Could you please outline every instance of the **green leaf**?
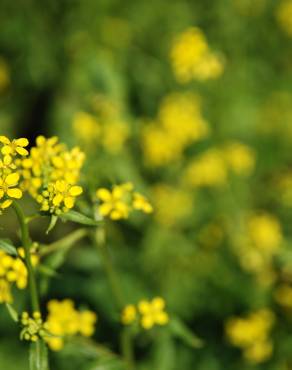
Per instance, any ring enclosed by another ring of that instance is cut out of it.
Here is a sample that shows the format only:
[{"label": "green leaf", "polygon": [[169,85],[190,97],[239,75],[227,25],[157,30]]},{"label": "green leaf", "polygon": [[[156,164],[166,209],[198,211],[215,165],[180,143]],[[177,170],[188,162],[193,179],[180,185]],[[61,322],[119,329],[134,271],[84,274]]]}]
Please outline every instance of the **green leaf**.
[{"label": "green leaf", "polygon": [[81,224],[89,226],[98,226],[100,223],[100,221],[95,221],[95,220],[84,215],[78,212],[74,211],[69,211],[65,213],[61,215],[60,214],[60,218],[65,221],[70,221]]},{"label": "green leaf", "polygon": [[172,334],[177,337],[181,339],[183,341],[188,345],[194,348],[200,348],[204,345],[203,341],[190,330],[180,319],[175,317],[171,317],[171,319],[169,323],[169,328]]},{"label": "green leaf", "polygon": [[38,340],[37,342],[33,343],[31,343],[30,348],[29,362],[30,366],[30,370],[49,370],[48,361],[48,352],[47,347],[44,341],[42,340]]},{"label": "green leaf", "polygon": [[17,312],[11,304],[7,303],[6,302],[6,307],[10,316],[11,317],[13,321],[18,322],[18,314]]},{"label": "green leaf", "polygon": [[47,230],[46,229],[46,234],[48,234],[55,226],[57,222],[58,218],[58,216],[54,215],[52,215],[51,218],[50,223]]},{"label": "green leaf", "polygon": [[48,266],[43,264],[39,264],[37,267],[39,272],[44,275],[50,277],[54,277],[58,276],[58,274],[55,270]]},{"label": "green leaf", "polygon": [[14,246],[10,240],[6,239],[0,239],[0,249],[11,255],[16,256],[18,255],[16,247]]}]

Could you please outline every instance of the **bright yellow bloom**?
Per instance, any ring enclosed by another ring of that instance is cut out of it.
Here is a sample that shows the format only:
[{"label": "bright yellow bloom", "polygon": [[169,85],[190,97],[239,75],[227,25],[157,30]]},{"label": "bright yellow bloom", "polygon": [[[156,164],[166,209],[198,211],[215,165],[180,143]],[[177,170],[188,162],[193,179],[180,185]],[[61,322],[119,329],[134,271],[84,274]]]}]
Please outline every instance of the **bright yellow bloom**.
[{"label": "bright yellow bloom", "polygon": [[112,220],[116,220],[125,219],[129,217],[130,212],[134,209],[140,210],[145,213],[150,213],[153,211],[152,207],[147,198],[139,193],[133,191],[134,189],[132,183],[126,183],[119,185],[115,185],[111,191],[105,188],[101,188],[96,191],[97,198],[102,202],[99,207],[99,211],[102,216],[111,218]]},{"label": "bright yellow bloom", "polygon": [[169,317],[165,310],[165,301],[161,297],[157,297],[149,301],[143,300],[138,303],[138,310],[141,316],[140,322],[142,327],[147,330],[152,328],[155,325],[166,325],[169,321]]},{"label": "bright yellow bloom", "polygon": [[15,258],[0,250],[0,303],[6,302],[11,303],[13,299],[11,293],[11,287],[14,283],[18,289],[22,289],[26,288],[27,284],[27,269],[23,261],[19,258]]},{"label": "bright yellow bloom", "polygon": [[226,333],[230,342],[234,345],[242,349],[244,357],[249,361],[255,363],[259,363],[268,359],[272,353],[273,346],[268,337],[275,320],[274,313],[267,309],[263,309],[252,313],[245,318],[239,318],[237,317],[229,319],[226,324]]},{"label": "bright yellow bloom", "polygon": [[45,339],[51,349],[57,351],[63,349],[64,344],[65,337],[80,334],[84,336],[91,336],[94,332],[94,328],[97,318],[95,313],[87,310],[85,311],[77,311],[74,306],[74,302],[69,299],[66,299],[62,301],[52,300],[48,302],[48,316],[45,325],[46,330],[50,333],[50,336],[45,337]]},{"label": "bright yellow bloom", "polygon": [[0,136],[0,213],[11,205],[14,199],[20,199],[22,196],[22,192],[20,188],[20,178],[18,164],[19,166],[19,161],[18,156],[26,156],[28,153],[24,147],[28,145],[28,140],[24,138],[16,139],[10,141],[6,136]]},{"label": "bright yellow bloom", "polygon": [[123,310],[121,316],[121,320],[122,324],[127,325],[131,324],[136,320],[137,314],[137,310],[135,306],[136,305],[129,304],[131,305],[127,305]]},{"label": "bright yellow bloom", "polygon": [[199,28],[191,27],[178,35],[172,47],[170,56],[174,73],[179,83],[187,83],[193,79],[202,81],[210,79],[217,79],[223,72],[224,66],[221,58],[210,50],[204,34]]},{"label": "bright yellow bloom", "polygon": [[22,185],[23,189],[28,190],[31,195],[40,205],[41,210],[53,214],[60,214],[65,212],[74,207],[76,198],[82,193],[82,188],[77,184],[80,176],[80,170],[83,164],[85,157],[78,147],[76,147],[69,151],[65,145],[58,143],[58,138],[54,137],[47,139],[40,135],[36,141],[36,146],[31,149],[29,157],[25,158],[21,163],[23,180]]}]

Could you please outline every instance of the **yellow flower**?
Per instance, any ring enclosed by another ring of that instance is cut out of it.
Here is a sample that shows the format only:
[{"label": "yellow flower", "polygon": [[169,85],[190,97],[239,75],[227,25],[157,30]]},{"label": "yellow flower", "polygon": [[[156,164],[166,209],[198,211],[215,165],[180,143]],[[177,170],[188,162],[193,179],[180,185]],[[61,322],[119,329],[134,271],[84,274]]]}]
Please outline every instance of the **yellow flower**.
[{"label": "yellow flower", "polygon": [[154,121],[149,123],[143,128],[142,135],[142,148],[146,164],[153,166],[161,166],[176,161],[180,160],[186,148],[193,143],[205,139],[209,134],[210,130],[207,123],[202,115],[201,101],[198,96],[191,93],[174,93],[166,96],[162,101],[159,108],[158,116]]},{"label": "yellow flower", "polygon": [[54,214],[59,214],[65,212],[74,207],[76,198],[82,193],[82,188],[77,184],[80,176],[80,170],[83,164],[85,156],[77,146],[69,151],[65,145],[59,143],[58,138],[54,137],[47,139],[40,135],[36,140],[36,146],[31,149],[29,157],[22,160],[22,173],[23,180],[21,185],[24,190],[28,190],[31,195],[41,206],[41,210],[47,212]]},{"label": "yellow flower", "polygon": [[221,58],[210,50],[203,32],[199,28],[191,27],[178,35],[174,43],[173,43],[170,55],[173,69],[176,79],[181,83],[187,83],[193,79],[200,80],[214,79],[219,77],[223,72],[223,63]]},{"label": "yellow flower", "polygon": [[226,333],[230,342],[237,347],[242,348],[244,357],[251,362],[259,363],[264,361],[271,356],[272,350],[272,344],[268,338],[271,329],[274,323],[275,319],[274,313],[267,309],[261,309],[248,315],[247,317],[243,318],[235,317],[228,320],[225,327]]},{"label": "yellow flower", "polygon": [[137,311],[135,306],[131,304],[129,305],[127,305],[123,310],[121,316],[121,320],[122,324],[127,325],[132,324],[136,319],[137,315]]},{"label": "yellow flower", "polygon": [[140,210],[145,213],[151,213],[153,209],[147,198],[139,193],[133,191],[133,183],[125,183],[120,185],[115,185],[111,191],[105,188],[101,188],[96,191],[96,195],[98,199],[102,202],[99,207],[99,211],[101,215],[105,217],[107,216],[114,220],[126,219],[129,215],[132,210],[135,209]]},{"label": "yellow flower", "polygon": [[10,198],[20,199],[22,196],[22,191],[18,188],[17,187],[19,180],[19,174],[15,173],[12,173],[2,178],[0,178],[0,199],[1,199],[6,195]]},{"label": "yellow flower", "polygon": [[281,229],[279,222],[275,216],[268,214],[252,215],[248,221],[248,228],[249,236],[251,240],[255,247],[264,252],[270,253],[274,253],[279,247],[283,239]]},{"label": "yellow flower", "polygon": [[45,337],[45,339],[51,349],[57,351],[63,349],[65,337],[80,334],[84,336],[91,336],[94,331],[94,326],[97,319],[96,314],[90,311],[77,311],[74,306],[74,302],[68,298],[62,301],[52,300],[48,302],[48,316],[45,325],[46,330],[50,333],[50,336]]},{"label": "yellow flower", "polygon": [[139,193],[135,192],[133,195],[133,207],[134,209],[143,211],[145,213],[151,213],[153,212],[153,208],[146,197]]},{"label": "yellow flower", "polygon": [[0,250],[0,303],[6,302],[10,303],[14,300],[11,294],[11,287],[14,283],[18,289],[22,289],[26,288],[27,284],[27,269],[23,261],[19,258],[15,258]]},{"label": "yellow flower", "polygon": [[215,186],[221,186],[225,184],[227,180],[228,173],[226,163],[223,156],[221,151],[217,149],[208,149],[205,153],[201,154],[197,159],[192,160],[185,170],[184,179],[187,185],[194,187]]},{"label": "yellow flower", "polygon": [[138,310],[141,315],[141,317],[140,322],[142,327],[147,330],[152,328],[155,325],[165,325],[169,322],[169,318],[168,314],[164,311],[165,307],[165,302],[161,297],[157,297],[149,301],[143,300],[138,303]]},{"label": "yellow flower", "polygon": [[251,174],[254,168],[255,164],[255,154],[253,150],[247,146],[238,142],[232,142],[228,144],[223,148],[223,154],[227,164],[228,164],[232,171],[239,175],[247,175]]},{"label": "yellow flower", "polygon": [[4,136],[0,136],[0,142],[4,145],[1,150],[2,154],[6,156],[13,156],[17,154],[21,155],[22,156],[26,156],[30,153],[24,148],[29,145],[28,139],[24,138],[15,139],[11,141],[6,137]]}]

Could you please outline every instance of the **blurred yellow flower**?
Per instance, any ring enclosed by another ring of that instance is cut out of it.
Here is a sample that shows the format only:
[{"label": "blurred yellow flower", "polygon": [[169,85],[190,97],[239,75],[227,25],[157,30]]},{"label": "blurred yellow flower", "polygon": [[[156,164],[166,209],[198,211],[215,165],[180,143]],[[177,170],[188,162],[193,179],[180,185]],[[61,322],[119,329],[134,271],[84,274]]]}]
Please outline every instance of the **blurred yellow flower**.
[{"label": "blurred yellow flower", "polygon": [[207,123],[202,116],[201,105],[201,101],[198,96],[191,93],[174,93],[166,96],[161,103],[159,109],[157,119],[145,125],[142,132],[142,147],[145,163],[152,166],[162,166],[178,160],[182,157],[184,151],[190,144],[206,138],[209,134],[210,130]]},{"label": "blurred yellow flower", "polygon": [[27,269],[23,261],[19,258],[11,256],[4,252],[5,251],[0,250],[0,304],[5,302],[10,303],[14,300],[11,294],[11,287],[14,283],[18,289],[22,289],[26,288],[27,284]]},{"label": "blurred yellow flower", "polygon": [[176,79],[181,83],[187,83],[193,79],[202,81],[210,79],[216,79],[222,75],[224,67],[222,59],[219,55],[211,51],[208,45],[204,34],[199,28],[191,27],[178,35],[172,46],[170,55],[173,69]]},{"label": "blurred yellow flower", "polygon": [[73,300],[68,299],[61,301],[53,300],[49,301],[47,306],[48,310],[48,315],[45,324],[45,329],[51,334],[44,338],[52,350],[57,351],[63,349],[65,337],[80,334],[84,336],[91,336],[94,332],[94,327],[97,320],[97,317],[95,313],[91,311],[79,311],[75,309]]},{"label": "blurred yellow flower", "polygon": [[137,314],[137,310],[135,306],[131,304],[126,306],[125,306],[121,314],[121,320],[122,324],[127,325],[131,324],[136,320]]},{"label": "blurred yellow flower", "polygon": [[290,0],[283,0],[281,1],[280,1],[275,13],[277,21],[278,21],[279,25],[282,29],[288,36],[292,37],[292,1]]},{"label": "blurred yellow flower", "polygon": [[152,188],[153,200],[155,211],[154,217],[159,223],[165,226],[170,227],[189,216],[192,212],[193,208],[193,194],[189,191],[185,189],[164,184],[157,184]]},{"label": "blurred yellow flower", "polygon": [[247,146],[239,142],[231,142],[223,147],[223,154],[225,158],[226,162],[232,171],[239,175],[247,175],[251,174],[254,168],[255,164],[255,155],[254,150]]},{"label": "blurred yellow flower", "polygon": [[282,236],[281,227],[279,222],[275,216],[265,213],[264,214],[254,215],[249,218],[248,223],[248,231],[250,239],[253,245],[260,250],[264,252],[271,253],[275,252],[280,246],[283,238]]},{"label": "blurred yellow flower", "polygon": [[20,321],[23,328],[22,329],[20,336],[20,338],[29,341],[36,342],[46,334],[44,325],[40,312],[34,312],[31,318],[27,312],[23,312],[21,316],[21,320]]},{"label": "blurred yellow flower", "polygon": [[292,288],[290,285],[286,284],[280,284],[275,291],[274,295],[276,302],[282,306],[287,309],[292,309]]},{"label": "blurred yellow flower", "polygon": [[228,173],[228,169],[223,155],[221,151],[217,149],[210,149],[191,161],[187,167],[184,174],[184,180],[186,184],[193,187],[216,186],[221,186],[225,184],[227,180]]},{"label": "blurred yellow flower", "polygon": [[229,341],[234,345],[242,349],[244,357],[249,361],[253,363],[260,363],[266,360],[271,356],[273,348],[272,342],[269,339],[269,334],[275,320],[273,312],[267,309],[263,309],[250,313],[246,318],[236,317],[231,318],[226,322],[225,329]]},{"label": "blurred yellow flower", "polygon": [[162,326],[167,324],[169,321],[169,317],[165,309],[165,301],[161,297],[157,297],[152,299],[152,301],[143,300],[138,303],[138,311],[141,316],[140,322],[142,327],[147,330],[151,329],[154,325],[158,325]]},{"label": "blurred yellow flower", "polygon": [[113,186],[112,192],[105,188],[101,188],[96,191],[96,195],[98,199],[102,202],[99,207],[99,211],[101,215],[105,217],[107,216],[113,220],[127,219],[129,215],[132,210],[139,210],[145,213],[151,213],[153,210],[152,206],[146,197],[141,194],[137,192],[134,192],[134,188],[132,183],[128,182],[123,184]]}]

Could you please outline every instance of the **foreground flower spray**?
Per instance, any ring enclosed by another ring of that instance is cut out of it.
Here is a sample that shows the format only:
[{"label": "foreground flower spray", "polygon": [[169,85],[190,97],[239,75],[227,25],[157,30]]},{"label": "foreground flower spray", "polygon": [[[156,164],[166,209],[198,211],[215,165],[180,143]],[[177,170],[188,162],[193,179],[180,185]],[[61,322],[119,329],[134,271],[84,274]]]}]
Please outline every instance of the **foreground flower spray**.
[{"label": "foreground flower spray", "polygon": [[[135,369],[135,354],[133,342],[139,333],[169,326],[175,335],[184,337],[186,329],[181,330],[182,322],[178,325],[176,320],[170,316],[166,309],[166,302],[161,296],[149,300],[143,296],[136,306],[126,301],[117,270],[113,262],[107,246],[107,223],[128,219],[134,211],[150,214],[154,211],[151,203],[144,195],[137,191],[131,182],[113,185],[110,189],[103,187],[96,189],[91,197],[92,203],[88,205],[86,214],[78,212],[73,209],[81,195],[88,190],[85,183],[81,187],[81,171],[85,158],[84,153],[77,147],[70,149],[56,137],[46,138],[40,135],[36,140],[36,144],[28,151],[29,141],[24,138],[11,140],[4,136],[0,136],[0,214],[12,207],[19,225],[20,246],[15,246],[9,239],[0,239],[0,303],[5,304],[10,316],[20,327],[20,339],[30,342],[30,370],[49,370],[48,350],[58,351],[75,338],[88,338],[94,334],[98,315],[88,308],[78,309],[73,301],[66,297],[60,300],[52,299],[44,306],[42,300],[40,282],[41,273],[46,272],[45,258],[65,247],[69,248],[84,237],[90,238],[102,260],[110,291],[121,323],[120,344],[120,356],[127,369],[131,370]],[[48,234],[59,220],[73,222],[83,226],[51,244],[43,245],[31,239],[29,227],[30,222],[40,217],[48,217]],[[14,292],[15,288],[24,291],[29,299],[29,303],[23,312],[16,311]],[[36,204],[37,212],[31,216],[24,213],[20,200],[27,193]],[[193,342],[200,346],[200,341],[194,336]]]}]

